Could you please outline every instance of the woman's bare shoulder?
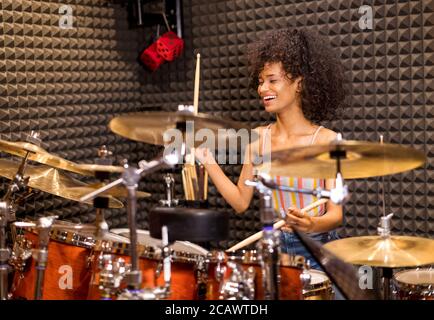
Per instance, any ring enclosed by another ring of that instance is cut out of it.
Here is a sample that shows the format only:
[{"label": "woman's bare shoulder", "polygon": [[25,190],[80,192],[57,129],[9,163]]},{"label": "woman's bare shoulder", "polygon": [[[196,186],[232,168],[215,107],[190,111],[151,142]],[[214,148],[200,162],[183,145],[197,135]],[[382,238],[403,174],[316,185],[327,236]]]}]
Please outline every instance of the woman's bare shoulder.
[{"label": "woman's bare shoulder", "polygon": [[316,141],[317,144],[326,144],[336,139],[337,135],[338,134],[334,131],[330,129],[324,127],[319,131]]}]

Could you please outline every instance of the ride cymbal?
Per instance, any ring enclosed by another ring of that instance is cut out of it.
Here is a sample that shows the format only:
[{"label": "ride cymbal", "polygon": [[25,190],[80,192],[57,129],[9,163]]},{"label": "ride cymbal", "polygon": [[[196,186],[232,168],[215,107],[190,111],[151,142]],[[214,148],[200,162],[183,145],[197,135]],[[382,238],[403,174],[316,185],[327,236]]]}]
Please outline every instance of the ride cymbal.
[{"label": "ride cymbal", "polygon": [[269,154],[271,162],[259,165],[255,168],[261,172],[265,172],[271,175],[294,177],[317,178],[325,179],[332,178],[336,178],[337,168],[336,154],[341,154],[340,160],[341,172],[344,179],[351,179],[364,178],[394,174],[414,169],[420,166],[426,161],[426,157],[424,153],[413,148],[394,144],[384,144],[362,141],[357,141],[344,140],[328,144],[299,147],[275,151]]},{"label": "ride cymbal", "polygon": [[[178,129],[185,130],[185,123],[190,121],[195,124],[192,133],[192,138],[195,147],[199,146],[209,139],[212,139],[216,148],[224,141],[228,141],[233,138],[237,139],[237,133],[230,130],[219,130],[222,129],[232,129],[236,130],[245,129],[242,133],[248,135],[250,143],[258,139],[258,134],[254,131],[250,131],[248,127],[240,123],[226,119],[222,119],[211,115],[200,113],[196,115],[189,112],[145,112],[121,116],[112,119],[109,124],[109,128],[115,133],[126,138],[156,145],[165,145],[164,137],[166,136],[166,144],[171,141],[171,136],[168,134],[170,129]],[[206,139],[198,138],[196,142],[195,135],[201,129],[211,130],[207,132],[201,131],[207,136]]]},{"label": "ride cymbal", "polygon": [[55,155],[48,153],[47,151],[40,147],[28,142],[11,142],[0,139],[0,150],[7,153],[24,158],[27,154],[29,160],[30,160],[53,167],[57,169],[65,170],[83,175],[92,175],[92,173],[88,171],[82,169],[78,167],[76,163],[67,160]]},{"label": "ride cymbal", "polygon": [[[85,195],[88,190],[87,188],[91,188],[90,186],[69,176],[54,168],[42,165],[38,166],[35,166],[27,164],[25,169],[24,176],[29,178],[27,185],[28,187],[39,190],[67,199],[75,201],[80,201],[80,198]],[[14,179],[16,173],[20,165],[18,162],[6,159],[0,159],[0,176],[4,177],[11,180]],[[109,195],[109,208],[123,208],[123,203]],[[83,202],[88,204],[93,205],[93,200]]]},{"label": "ride cymbal", "polygon": [[387,267],[391,268],[412,267],[420,266],[434,263],[434,240],[423,238],[407,236],[392,236],[384,238],[380,236],[363,236],[348,238],[332,241],[324,245],[324,248],[328,250],[344,261],[356,265],[367,265],[377,267]]}]

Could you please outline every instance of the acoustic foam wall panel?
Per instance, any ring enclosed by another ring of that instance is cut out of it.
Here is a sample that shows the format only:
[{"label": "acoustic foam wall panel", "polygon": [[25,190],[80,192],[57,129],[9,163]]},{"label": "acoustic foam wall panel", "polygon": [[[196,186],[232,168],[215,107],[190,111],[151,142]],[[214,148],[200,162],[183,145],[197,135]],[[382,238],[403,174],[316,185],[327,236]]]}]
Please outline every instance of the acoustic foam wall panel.
[{"label": "acoustic foam wall panel", "polygon": [[[1,139],[20,140],[33,129],[42,132],[43,148],[75,162],[92,162],[100,145],[107,144],[118,162],[125,157],[132,163],[155,156],[160,148],[126,140],[111,133],[107,127],[109,120],[119,114],[133,111],[154,110],[175,111],[178,104],[192,104],[193,96],[195,53],[200,52],[202,57],[201,72],[200,111],[258,126],[272,121],[273,117],[262,110],[254,91],[248,89],[247,67],[244,55],[246,45],[269,30],[288,26],[314,29],[327,36],[340,53],[351,83],[351,105],[341,119],[325,125],[343,133],[345,138],[375,141],[383,133],[387,142],[407,144],[426,152],[429,160],[423,168],[385,178],[386,211],[395,213],[393,224],[395,233],[433,237],[434,232],[433,197],[434,170],[433,166],[434,98],[434,39],[434,9],[431,1],[383,1],[381,5],[373,2],[374,30],[361,30],[358,25],[360,1],[280,1],[265,0],[214,1],[184,0],[184,39],[186,43],[184,55],[174,62],[165,64],[151,75],[136,64],[137,55],[156,35],[156,27],[143,30],[128,30],[125,9],[108,0],[44,1],[2,0],[0,4],[0,133]],[[374,234],[381,210],[381,177],[348,181],[352,194],[345,208],[345,222],[339,233],[343,236]],[[39,193],[19,210],[19,214],[34,216],[51,213],[71,221],[92,222],[95,218],[93,208],[44,193]],[[231,212],[230,240],[212,245],[225,248],[260,229],[258,196],[254,198],[248,211],[242,216],[235,215],[210,183],[209,200],[211,207]],[[138,218],[140,227],[147,228],[147,210],[164,197],[162,174],[158,173],[143,178],[139,189],[152,192],[152,197],[139,202]],[[59,29],[59,6],[66,3],[73,8],[74,26],[70,29]],[[111,227],[126,227],[125,209],[104,212]],[[222,167],[235,183],[240,171],[240,166],[226,165]],[[180,172],[175,170],[177,196],[182,196]]]},{"label": "acoustic foam wall panel", "polygon": [[[79,163],[92,163],[96,157],[98,148],[105,144],[113,152],[116,164],[125,157],[133,165],[145,156],[143,145],[122,138],[110,132],[107,126],[111,118],[122,113],[139,110],[141,106],[140,75],[137,63],[139,32],[128,29],[126,9],[108,0],[42,1],[2,0],[0,6],[0,138],[13,141],[22,140],[34,129],[41,134],[43,147],[50,152]],[[61,219],[76,222],[93,222],[95,218],[94,207],[52,196],[46,193],[39,192],[22,205],[17,212],[18,217],[57,214]],[[104,212],[110,227],[126,226],[127,218],[124,209],[111,209]],[[70,6],[73,18],[72,28],[62,28],[58,25],[63,13],[58,12],[63,5]],[[138,219],[144,221],[144,205],[140,201]],[[80,176],[73,175],[83,182],[93,182],[94,180]],[[4,191],[7,181],[3,180],[2,186]],[[147,187],[141,184],[140,189]]]},{"label": "acoustic foam wall panel", "polygon": [[[351,198],[345,206],[344,225],[339,231],[342,236],[375,234],[378,220],[382,213],[382,186],[385,188],[386,213],[394,212],[393,231],[398,234],[416,235],[428,237],[434,236],[433,173],[433,150],[434,96],[433,91],[434,7],[432,1],[384,1],[380,4],[372,1],[294,1],[262,0],[215,1],[184,0],[184,32],[186,44],[184,56],[174,63],[167,64],[153,74],[145,74],[142,99],[144,108],[153,107],[174,111],[178,104],[191,104],[193,99],[193,89],[196,52],[201,52],[201,83],[199,111],[240,121],[253,126],[264,125],[273,119],[262,110],[255,92],[248,89],[248,73],[244,54],[247,45],[269,30],[286,27],[303,27],[315,30],[327,37],[339,53],[347,70],[347,76],[351,85],[350,106],[343,114],[342,118],[324,125],[343,133],[345,139],[377,141],[382,133],[386,142],[409,145],[426,152],[429,160],[423,168],[383,178],[378,177],[347,181],[351,192]],[[214,208],[231,211],[230,240],[213,245],[224,247],[232,245],[260,229],[258,196],[255,196],[249,209],[244,215],[237,216],[210,184],[210,203]],[[373,30],[360,30],[359,23],[361,5],[370,5],[373,13]],[[235,183],[241,167],[226,165],[222,167]],[[177,195],[182,195],[181,180],[177,174]]]}]

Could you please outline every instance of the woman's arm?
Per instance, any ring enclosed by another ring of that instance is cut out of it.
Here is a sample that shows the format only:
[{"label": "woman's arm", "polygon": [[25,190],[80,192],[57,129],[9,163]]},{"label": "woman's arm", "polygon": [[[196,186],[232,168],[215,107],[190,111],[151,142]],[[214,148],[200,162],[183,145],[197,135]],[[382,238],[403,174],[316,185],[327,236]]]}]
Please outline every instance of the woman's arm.
[{"label": "woman's arm", "polygon": [[[324,215],[317,217],[312,217],[313,223],[313,227],[311,232],[325,232],[330,231],[335,229],[341,225],[343,220],[343,213],[342,206],[334,204],[330,199],[326,204],[326,212]],[[330,179],[326,181],[326,188],[329,190],[334,188],[335,183],[335,179]]]},{"label": "woman's arm", "polygon": [[[300,209],[294,207],[288,208],[287,216],[286,221],[289,226],[294,226],[301,230],[305,232],[316,233],[327,232],[335,229],[341,225],[343,219],[342,206],[334,204],[330,199],[326,204],[326,211],[323,216],[316,217],[312,217],[306,214],[301,213]],[[326,188],[330,189],[334,187],[335,179],[330,179],[326,181]]]},{"label": "woman's arm", "polygon": [[[327,232],[335,229],[341,225],[343,220],[343,213],[342,206],[334,204],[330,199],[326,204],[326,212],[324,215],[317,217],[311,217],[307,215],[303,215],[298,208],[289,208],[288,211],[286,220],[289,226],[294,225],[298,227],[301,231],[318,233],[323,232]],[[329,143],[336,138],[336,133],[327,129],[322,129],[322,134],[318,138],[318,143],[324,144]],[[326,189],[330,190],[335,187],[335,179],[326,179]]]},{"label": "woman's arm", "polygon": [[251,160],[251,153],[252,147],[250,144],[246,149],[242,169],[237,184],[235,184],[228,178],[214,158],[207,150],[200,150],[196,149],[196,156],[203,164],[208,173],[209,176],[219,192],[222,196],[237,213],[243,213],[249,207],[254,191],[253,187],[245,186],[245,180],[252,180],[254,176],[253,173],[253,166]]}]

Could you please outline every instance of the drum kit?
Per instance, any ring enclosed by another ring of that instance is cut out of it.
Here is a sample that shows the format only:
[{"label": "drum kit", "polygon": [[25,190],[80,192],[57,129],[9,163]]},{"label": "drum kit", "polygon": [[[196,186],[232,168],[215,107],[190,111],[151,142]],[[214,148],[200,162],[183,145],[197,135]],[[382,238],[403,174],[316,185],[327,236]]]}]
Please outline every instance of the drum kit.
[{"label": "drum kit", "polygon": [[[330,144],[294,148],[272,152],[270,171],[263,174],[261,165],[256,166],[258,177],[253,181],[246,181],[247,185],[255,187],[261,198],[260,216],[263,228],[260,233],[225,251],[207,250],[193,243],[228,239],[229,214],[201,206],[188,207],[206,200],[207,180],[195,169],[189,172],[191,183],[190,201],[183,208],[174,197],[173,178],[168,173],[163,177],[168,197],[148,214],[150,230],[137,230],[136,214],[138,198],[147,198],[151,194],[137,190],[139,181],[150,173],[182,163],[188,151],[183,142],[182,149],[160,155],[150,161],[140,161],[137,166],[113,166],[109,160],[107,148],[101,147],[96,164],[78,164],[49,153],[41,147],[38,135],[33,132],[24,143],[0,140],[0,151],[18,157],[22,160],[0,159],[0,176],[11,180],[0,204],[0,299],[117,299],[142,300],[165,299],[201,300],[228,299],[296,299],[333,299],[332,281],[348,299],[371,299],[377,297],[360,289],[355,266],[360,265],[383,268],[382,299],[429,299],[434,297],[434,271],[428,268],[392,271],[396,268],[417,268],[434,264],[434,239],[391,235],[390,215],[382,217],[377,236],[354,237],[333,241],[323,246],[306,239],[306,233],[293,229],[321,265],[325,271],[310,270],[306,258],[281,253],[279,247],[279,228],[285,224],[277,219],[271,204],[272,189],[313,194],[323,202],[328,199],[342,205],[349,196],[344,180],[388,175],[415,169],[427,160],[424,154],[412,148],[393,144],[347,141],[340,138]],[[111,120],[109,127],[114,133],[132,140],[153,144],[165,145],[164,134],[171,129],[186,130],[188,122],[194,122],[196,131],[206,128],[216,133],[221,129],[250,129],[242,124],[183,109],[173,113],[153,112],[120,116]],[[32,190],[39,190],[62,198],[93,205],[96,211],[95,224],[75,224],[49,216],[33,220],[16,221],[15,211]],[[327,179],[336,178],[336,186],[333,190],[315,189],[296,189],[274,184],[267,174]],[[119,198],[126,198],[128,229],[109,229],[104,219],[104,210],[124,207]],[[95,177],[100,181],[92,184],[82,182],[70,174]],[[256,250],[239,250],[256,241]],[[108,184],[110,175],[121,176]]]}]

